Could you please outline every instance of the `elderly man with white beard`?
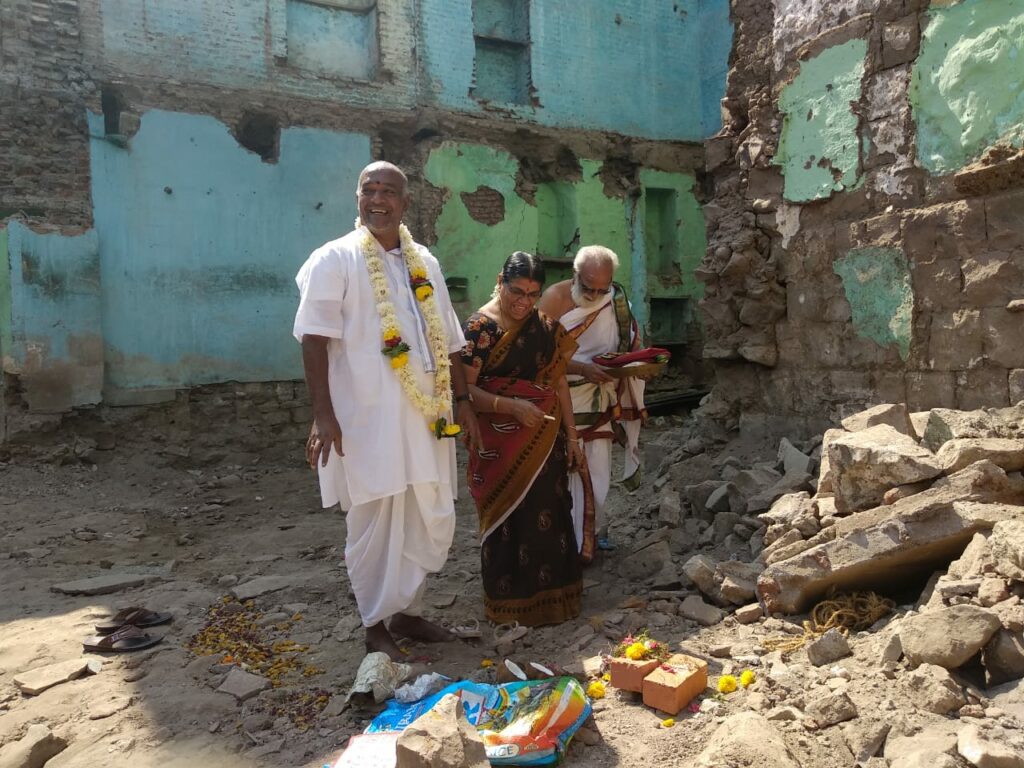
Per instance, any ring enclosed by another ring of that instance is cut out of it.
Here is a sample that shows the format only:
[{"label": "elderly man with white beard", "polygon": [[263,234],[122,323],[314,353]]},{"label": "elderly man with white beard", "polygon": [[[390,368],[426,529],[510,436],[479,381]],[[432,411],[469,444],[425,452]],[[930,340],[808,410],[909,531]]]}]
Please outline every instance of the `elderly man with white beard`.
[{"label": "elderly man with white beard", "polygon": [[[539,309],[552,318],[558,319],[580,345],[567,370],[575,417],[580,437],[585,443],[585,455],[593,487],[598,549],[613,549],[607,535],[605,504],[611,480],[611,444],[618,430],[626,450],[622,479],[625,485],[635,487],[639,482],[640,465],[638,445],[640,425],[647,416],[643,405],[644,381],[636,377],[615,379],[592,360],[596,356],[608,353],[625,353],[641,348],[640,333],[622,286],[612,281],[619,262],[617,255],[605,246],[592,245],[581,248],[574,259],[573,278],[551,285],[540,300]],[[569,478],[573,499],[573,513],[578,546],[582,549],[584,544],[584,475],[574,475]]]}]

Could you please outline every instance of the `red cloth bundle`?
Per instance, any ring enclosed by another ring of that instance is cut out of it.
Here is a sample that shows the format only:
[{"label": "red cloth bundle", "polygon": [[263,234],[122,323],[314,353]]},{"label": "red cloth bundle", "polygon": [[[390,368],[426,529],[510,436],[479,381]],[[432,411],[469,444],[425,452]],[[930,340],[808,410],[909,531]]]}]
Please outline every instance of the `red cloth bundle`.
[{"label": "red cloth bundle", "polygon": [[593,357],[594,362],[605,367],[618,368],[634,363],[667,363],[672,355],[666,348],[651,347],[623,354],[607,353]]}]

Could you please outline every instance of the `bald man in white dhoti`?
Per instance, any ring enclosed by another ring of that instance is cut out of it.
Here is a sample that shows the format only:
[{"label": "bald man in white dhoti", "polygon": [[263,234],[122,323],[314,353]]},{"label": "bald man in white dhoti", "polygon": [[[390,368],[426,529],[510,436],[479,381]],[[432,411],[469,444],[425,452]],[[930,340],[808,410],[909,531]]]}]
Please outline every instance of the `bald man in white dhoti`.
[{"label": "bald man in white dhoti", "polygon": [[[624,443],[625,455],[621,479],[628,488],[638,485],[640,468],[639,443],[640,426],[646,417],[643,401],[645,382],[637,377],[615,379],[593,361],[595,356],[611,353],[624,353],[641,347],[640,334],[622,286],[612,282],[619,262],[616,253],[602,246],[587,246],[580,249],[574,260],[573,278],[548,287],[538,308],[562,324],[577,341],[578,348],[567,370],[578,432],[585,445],[585,455],[593,488],[598,548],[611,549],[605,505],[611,481],[611,444],[617,438]],[[582,549],[584,532],[584,480],[579,474],[570,477],[577,542]]]},{"label": "bald man in white dhoti", "polygon": [[[292,332],[302,345],[305,374],[312,401],[314,421],[307,444],[307,459],[318,471],[323,507],[338,505],[347,512],[346,565],[366,635],[366,651],[384,651],[396,660],[401,656],[395,637],[432,641],[444,640],[449,633],[419,616],[419,603],[427,574],[441,570],[453,539],[455,522],[456,463],[453,437],[461,426],[467,440],[475,446],[478,433],[459,356],[465,342],[437,261],[426,248],[414,242],[401,220],[409,202],[407,179],[400,169],[388,163],[373,163],[361,172],[356,193],[360,218],[354,231],[315,250],[296,276],[301,296]],[[453,399],[458,418],[452,418]]]}]

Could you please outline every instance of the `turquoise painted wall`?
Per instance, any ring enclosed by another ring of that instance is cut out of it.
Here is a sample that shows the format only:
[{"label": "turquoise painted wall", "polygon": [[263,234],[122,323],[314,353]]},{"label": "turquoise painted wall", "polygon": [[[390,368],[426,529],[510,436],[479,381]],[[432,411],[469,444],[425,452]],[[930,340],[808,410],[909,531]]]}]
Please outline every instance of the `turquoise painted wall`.
[{"label": "turquoise painted wall", "polygon": [[[704,221],[693,191],[693,175],[668,173],[646,169],[641,171],[641,199],[660,196],[672,203],[657,209],[664,214],[648,238],[644,230],[652,216],[633,209],[633,200],[606,196],[600,175],[602,163],[587,159],[581,160],[581,177],[578,181],[539,185],[533,204],[520,197],[515,189],[519,162],[507,152],[484,145],[447,142],[431,152],[424,170],[427,181],[445,190],[447,199],[435,223],[437,241],[432,250],[442,263],[447,278],[467,281],[468,291],[453,294],[459,314],[464,317],[487,301],[503,261],[514,250],[530,251],[547,257],[548,284],[571,275],[571,260],[581,245],[602,244],[614,250],[621,259],[616,278],[629,292],[639,321],[645,325],[648,319],[648,299],[657,298],[678,309],[684,324],[691,318],[685,312],[688,303],[673,305],[671,301],[698,298],[703,290],[692,274],[705,252]],[[477,192],[482,187],[497,191],[504,201],[504,217],[493,225],[473,219],[461,195]],[[660,264],[650,257],[654,242],[664,246]]]},{"label": "turquoise painted wall", "polygon": [[313,248],[348,231],[356,214],[355,191],[358,173],[370,159],[369,136],[296,128],[281,131],[279,160],[271,165],[238,145],[225,126],[213,118],[153,110],[144,114],[128,151],[102,138],[103,117],[90,114],[92,185],[102,282],[102,331],[106,352],[107,385],[115,388],[170,387],[228,380],[271,380],[301,377],[300,353],[290,334],[296,303],[295,272]]},{"label": "turquoise painted wall", "polygon": [[851,307],[852,323],[859,336],[873,340],[881,346],[895,345],[902,360],[908,359],[912,331],[913,295],[909,262],[902,250],[894,248],[867,247],[854,249],[835,261],[833,268],[835,273],[840,276],[846,297]]},{"label": "turquoise painted wall", "polygon": [[[727,0],[682,0],[652,3],[647,0],[621,0],[617,3],[555,1],[529,4],[529,67],[536,104],[499,105],[516,116],[552,126],[590,128],[658,139],[701,140],[720,128],[719,102],[724,95],[728,57],[732,39]],[[433,97],[444,106],[463,111],[480,111],[482,107],[472,94],[477,43],[474,39],[473,7],[489,5],[479,0],[421,0],[423,59],[428,99]]]},{"label": "turquoise painted wall", "polygon": [[960,4],[929,9],[922,38],[920,54],[913,68],[910,99],[918,131],[918,155],[920,164],[933,174],[949,173],[978,158],[986,148],[1001,139],[1019,147],[1024,139],[1024,0],[965,0]]},{"label": "turquoise painted wall", "polygon": [[4,369],[22,377],[29,405],[38,410],[62,410],[70,404],[81,405],[100,402],[104,362],[99,329],[101,312],[98,238],[94,229],[77,236],[35,233],[14,219],[6,226],[6,255],[9,266],[9,292],[7,302],[0,298],[0,311],[9,311],[9,321],[0,324],[0,340],[3,344]]},{"label": "turquoise painted wall", "polygon": [[11,333],[12,313],[11,279],[8,249],[8,236],[6,226],[0,228],[0,381],[2,381],[4,371],[7,367],[9,358],[13,354],[12,346],[13,342]]},{"label": "turquoise painted wall", "polygon": [[860,99],[867,43],[863,40],[854,40],[826,49],[816,56],[800,63],[800,73],[782,89],[779,98],[779,109],[784,116],[781,138],[773,163],[782,167],[784,176],[784,195],[789,201],[804,202],[826,198],[835,192],[855,187],[861,179],[858,119],[849,106]]},{"label": "turquoise painted wall", "polygon": [[[249,88],[261,81],[283,82],[322,95],[335,95],[340,84],[314,77],[302,77],[302,72],[362,80],[373,79],[378,69],[378,13],[372,8],[365,12],[360,3],[330,5],[302,0],[266,0],[262,2],[243,2],[239,0],[99,0],[102,23],[102,57],[104,61],[132,72],[159,73],[179,81],[209,83]],[[404,90],[414,91],[414,79],[406,76]],[[409,62],[392,63],[392,71],[405,68]],[[391,93],[377,96],[381,102],[391,97]],[[351,83],[339,93],[351,92]],[[399,23],[412,24],[411,18]]]}]

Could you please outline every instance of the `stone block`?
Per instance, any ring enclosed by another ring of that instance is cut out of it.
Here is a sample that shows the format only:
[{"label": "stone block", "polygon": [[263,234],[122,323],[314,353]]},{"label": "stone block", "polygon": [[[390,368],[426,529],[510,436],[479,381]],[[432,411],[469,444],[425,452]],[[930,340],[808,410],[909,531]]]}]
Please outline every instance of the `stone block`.
[{"label": "stone block", "polygon": [[856,718],[858,714],[856,706],[845,691],[840,691],[828,695],[814,698],[808,705],[805,711],[815,722],[821,728],[830,726]]},{"label": "stone block", "polygon": [[958,438],[980,438],[999,437],[996,424],[991,415],[984,410],[960,411],[944,408],[932,408],[921,439],[921,445],[932,451],[938,451],[947,441]]},{"label": "stone block", "polygon": [[88,674],[97,674],[102,668],[102,660],[82,657],[37,668],[21,673],[16,674],[13,678],[14,685],[23,693],[27,695],[37,695],[50,688],[65,682],[71,681]]},{"label": "stone block", "polygon": [[726,602],[722,596],[715,576],[717,562],[704,555],[695,555],[687,560],[683,565],[683,572],[702,593],[717,603],[723,604]]},{"label": "stone block", "polygon": [[[1024,344],[1019,343],[1024,330],[1024,321],[1019,313],[1009,312],[1002,308],[982,310],[983,323],[985,327],[984,344],[984,351],[989,363],[998,367],[1014,369],[1024,368]],[[1024,277],[1019,277],[1015,280],[1018,285],[1024,284]]]},{"label": "stone block", "polygon": [[929,336],[928,359],[930,368],[937,370],[951,370],[956,371],[968,368],[975,361],[981,359],[986,332],[982,325],[980,310],[970,309],[957,309],[950,312],[937,313],[933,314]]},{"label": "stone block", "polygon": [[810,474],[814,467],[814,460],[795,447],[788,439],[782,437],[778,451],[778,462],[783,468],[785,474],[795,473]]},{"label": "stone block", "polygon": [[[951,409],[956,407],[956,383],[955,374],[950,371],[909,371],[906,375],[907,397],[909,406],[921,410],[936,408],[944,408]],[[918,437],[922,436],[919,431]]]},{"label": "stone block", "polygon": [[682,515],[682,505],[680,494],[674,490],[663,489],[658,509],[659,513],[659,522],[670,527],[677,527],[680,523]]},{"label": "stone block", "polygon": [[644,679],[642,685],[642,698],[645,705],[674,716],[681,711],[707,687],[708,679],[708,665],[706,661],[682,654],[674,654],[648,674]]},{"label": "stone block", "polygon": [[985,647],[982,656],[982,662],[986,672],[986,683],[989,687],[1024,678],[1024,636],[1020,631],[1012,632],[1005,629],[999,629]]},{"label": "stone block", "polygon": [[1020,215],[1024,207],[1024,193],[1019,190],[987,198],[984,202],[988,247],[1002,251],[1011,251],[1024,247],[1024,235],[1020,223]]},{"label": "stone block", "polygon": [[918,17],[914,15],[884,25],[882,32],[882,68],[886,69],[913,61],[917,58],[920,40],[920,31]]},{"label": "stone block", "polygon": [[914,439],[883,423],[861,431],[840,436],[830,442],[828,449],[829,463],[832,472],[837,510],[842,514],[868,509],[881,503],[885,492],[892,487],[934,478],[942,472],[941,466],[931,451],[918,445]]},{"label": "stone block", "polygon": [[1001,407],[1009,405],[1008,370],[999,368],[980,368],[956,372],[957,407],[964,410]]},{"label": "stone block", "polygon": [[1014,519],[996,523],[985,545],[985,556],[992,562],[992,571],[1007,578],[1017,581],[1024,581],[1024,519]]},{"label": "stone block", "polygon": [[741,624],[750,624],[758,622],[763,615],[763,611],[759,603],[753,603],[742,607],[737,608],[733,615],[736,620]]},{"label": "stone block", "polygon": [[[723,485],[723,482],[716,480],[710,480],[687,486],[686,486],[683,492],[689,505],[692,515],[699,517],[704,517],[706,509],[706,502],[713,492]],[[708,519],[712,518],[709,514]]]},{"label": "stone block", "polygon": [[828,446],[836,439],[846,434],[845,430],[839,429],[830,429],[825,431],[822,440],[818,481],[816,493],[821,494],[833,493],[834,489],[831,467],[828,457]]},{"label": "stone block", "polygon": [[51,591],[69,595],[96,595],[107,594],[142,585],[146,583],[151,577],[145,575],[117,573],[110,573],[98,576],[55,585],[51,587]]},{"label": "stone block", "polygon": [[1024,439],[992,438],[955,438],[944,443],[936,455],[942,467],[944,474],[951,474],[979,460],[987,459],[1007,472],[1018,471],[1024,469]]},{"label": "stone block", "polygon": [[644,678],[657,667],[659,663],[657,659],[641,660],[634,660],[618,657],[614,657],[609,660],[610,683],[620,689],[640,693],[642,692]]},{"label": "stone block", "polygon": [[837,629],[832,628],[821,636],[809,642],[806,646],[806,655],[813,666],[821,666],[832,663],[849,655],[851,651],[846,636]]},{"label": "stone block", "polygon": [[1024,768],[1024,756],[1006,744],[989,737],[976,726],[968,725],[959,732],[957,740],[957,752],[975,768]]},{"label": "stone block", "polygon": [[262,691],[271,688],[271,681],[264,677],[247,672],[238,667],[232,667],[222,684],[218,687],[217,691],[229,694],[241,703],[257,695]]},{"label": "stone block", "polygon": [[899,631],[903,652],[912,665],[929,664],[951,669],[961,666],[985,646],[1000,627],[999,616],[988,610],[967,603],[928,611],[903,619]]},{"label": "stone block", "polygon": [[705,626],[710,626],[719,622],[724,618],[724,612],[717,608],[704,602],[700,597],[691,595],[684,599],[681,603],[679,609],[680,616],[697,622]]},{"label": "stone block", "polygon": [[909,413],[905,404],[901,403],[877,405],[842,419],[842,426],[849,432],[858,432],[882,424],[886,424],[903,434],[913,436],[912,426],[909,419]]},{"label": "stone block", "polygon": [[1024,401],[1024,368],[1020,368],[1009,371],[1008,378],[1009,401],[1012,405]]},{"label": "stone block", "polygon": [[788,559],[769,564],[759,578],[758,595],[769,612],[797,613],[832,589],[851,590],[882,587],[907,567],[923,567],[948,561],[950,555],[960,551],[976,532],[990,531],[997,522],[1020,518],[1024,492],[1011,483],[1004,472],[989,462],[979,462],[947,478],[941,478],[928,490],[898,501],[891,506],[881,507],[838,519],[830,529],[835,539],[816,544]]},{"label": "stone block", "polygon": [[754,599],[757,579],[762,569],[758,565],[729,560],[718,563],[716,567],[716,580],[719,584],[721,596],[729,603],[736,605],[742,605]]},{"label": "stone block", "polygon": [[24,737],[17,741],[5,744],[0,750],[0,768],[41,768],[52,758],[63,751],[69,745],[66,740],[52,733],[46,725],[37,723],[29,726]]},{"label": "stone block", "polygon": [[1016,297],[1018,287],[1024,283],[1024,279],[1018,266],[1003,253],[990,251],[983,251],[962,260],[961,265],[963,284],[964,303],[969,306],[983,308],[983,316],[986,322],[990,322],[999,315],[1012,322],[1013,316],[1005,311],[1006,303]]},{"label": "stone block", "polygon": [[489,768],[484,742],[476,728],[468,721],[459,695],[448,694],[406,728],[397,740],[395,768]]}]

